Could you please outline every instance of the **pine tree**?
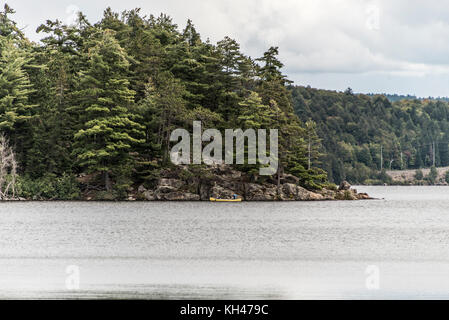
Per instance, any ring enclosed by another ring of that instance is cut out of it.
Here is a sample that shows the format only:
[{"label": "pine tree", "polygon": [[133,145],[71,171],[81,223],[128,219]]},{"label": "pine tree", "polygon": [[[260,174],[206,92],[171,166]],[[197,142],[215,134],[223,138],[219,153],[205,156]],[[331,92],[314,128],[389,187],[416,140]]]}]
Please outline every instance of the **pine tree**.
[{"label": "pine tree", "polygon": [[9,18],[9,16],[15,13],[15,11],[5,3],[3,11],[0,11],[0,37],[5,37],[11,39],[18,40],[22,40],[24,39],[24,35],[22,31],[18,28],[16,23]]},{"label": "pine tree", "polygon": [[222,87],[218,109],[218,110],[224,117],[228,121],[233,121],[232,116],[238,108],[238,103],[242,100],[240,96],[245,93],[240,86],[242,82],[241,79],[241,70],[240,68],[244,62],[244,58],[240,51],[240,45],[235,40],[225,37],[225,39],[217,43],[217,49],[219,56],[222,76],[217,82]]},{"label": "pine tree", "polygon": [[146,128],[147,144],[154,146],[152,148],[161,149],[164,160],[167,161],[169,156],[170,136],[172,131],[179,126],[185,126],[187,112],[185,107],[186,103],[183,97],[185,94],[185,89],[179,80],[175,79],[170,72],[164,72],[153,79],[147,86],[146,93],[146,97],[142,102],[139,108],[142,116],[142,125]]},{"label": "pine tree", "polygon": [[262,62],[262,66],[260,67],[258,71],[260,78],[264,81],[281,81],[283,85],[287,83],[291,83],[291,81],[287,80],[286,76],[282,74],[280,70],[284,67],[283,63],[276,57],[279,55],[279,47],[270,47],[268,51],[265,52],[263,57],[256,59],[256,61]]},{"label": "pine tree", "polygon": [[28,96],[33,91],[27,74],[24,69],[26,65],[30,60],[25,52],[17,48],[12,41],[4,38],[0,38],[0,129],[10,134],[14,129],[16,125],[30,119],[33,106],[28,101]]},{"label": "pine tree", "polygon": [[154,78],[163,68],[165,53],[164,49],[152,30],[149,26],[147,21],[139,15],[139,9],[126,11],[122,14],[128,27],[127,32],[123,37],[121,44],[132,58],[130,70],[132,74],[131,79],[131,87],[136,93],[136,102],[145,98],[145,92],[147,83],[150,78]]},{"label": "pine tree", "polygon": [[17,47],[13,41],[4,37],[0,37],[0,131],[7,135],[18,154],[19,163],[22,165],[26,158],[25,154],[29,146],[31,135],[31,130],[30,121],[35,115],[35,105],[31,104],[29,100],[29,96],[33,91],[28,75],[25,69],[30,60],[29,54],[25,51]]},{"label": "pine tree", "polygon": [[[190,129],[193,120],[200,120],[205,128],[279,129],[279,161],[278,182],[284,172],[300,177],[300,184],[309,188],[319,188],[324,173],[318,169],[319,141],[315,127],[306,123],[305,128],[294,112],[288,79],[281,71],[283,65],[278,58],[279,48],[271,47],[261,59],[254,60],[242,54],[238,42],[227,37],[216,45],[203,41],[190,19],[182,32],[167,15],[144,17],[138,8],[118,14],[107,8],[100,23],[90,24],[81,12],[76,24],[68,26],[59,21],[48,21],[36,30],[45,34],[40,45],[28,41],[10,18],[14,11],[6,5],[0,16],[0,130],[6,134],[15,148],[19,162],[20,174],[26,179],[45,181],[74,181],[74,175],[86,172],[93,173],[92,178],[101,173],[106,189],[125,195],[129,184],[152,184],[168,166],[170,134],[176,128]],[[358,110],[359,95],[343,95],[342,100],[330,105],[328,110],[320,110],[320,104],[327,106],[334,98],[302,88],[293,101],[302,103],[295,109],[302,118],[313,118],[319,124],[319,135],[326,137],[325,147],[333,153],[327,166],[334,178],[346,176],[348,160],[336,160],[336,137],[342,136],[362,140],[367,144],[390,127],[390,122],[401,121],[405,113],[415,129],[424,131],[421,139],[408,127],[409,141],[408,148],[426,143],[428,138],[449,131],[433,119],[447,117],[449,113],[442,104],[424,106],[417,102],[414,114],[409,107],[395,108],[385,99],[360,98],[369,108]],[[393,134],[381,139],[394,153],[397,137],[403,129],[395,125]],[[363,124],[356,119],[372,117],[379,108],[385,115],[378,126],[365,119]],[[257,176],[258,166],[244,165],[236,168]],[[444,162],[446,149],[442,146],[438,154]],[[351,143],[345,140],[348,146],[358,151]],[[89,177],[88,183],[97,182]]]},{"label": "pine tree", "polygon": [[134,144],[144,143],[141,139],[144,128],[136,122],[131,107],[133,103],[134,93],[129,87],[129,81],[126,76],[130,63],[127,55],[114,37],[114,31],[106,30],[100,33],[96,42],[89,53],[88,69],[81,77],[80,90],[77,94],[80,99],[81,106],[80,115],[82,129],[75,134],[76,146],[74,152],[77,157],[80,166],[86,168],[88,172],[103,172],[105,189],[111,191],[111,174],[115,175],[116,180],[121,178],[130,172],[122,172],[128,170],[131,159],[130,153]]},{"label": "pine tree", "polygon": [[238,124],[244,129],[270,129],[270,126],[274,125],[274,121],[277,116],[275,110],[269,106],[262,103],[262,100],[259,95],[255,92],[251,92],[251,94],[243,101],[239,103],[240,108],[239,113],[238,120]]},{"label": "pine tree", "polygon": [[313,120],[308,120],[305,124],[306,137],[305,137],[307,145],[308,168],[308,170],[312,170],[312,165],[317,166],[319,165],[318,161],[322,155],[319,150],[321,146],[321,140],[318,136],[316,130],[316,124]]},{"label": "pine tree", "polygon": [[189,46],[193,47],[198,45],[201,43],[201,39],[200,35],[196,30],[196,29],[193,24],[192,20],[188,19],[186,27],[183,32],[182,37],[183,40],[187,42]]},{"label": "pine tree", "polygon": [[[277,117],[276,110],[269,106],[262,103],[262,100],[256,92],[251,92],[249,96],[239,103],[239,108],[237,121],[238,127],[244,130],[251,129],[255,130],[262,129],[266,129],[269,135],[269,129],[277,129],[276,123]],[[260,164],[255,165],[246,165],[240,166],[240,170],[247,172],[250,176],[257,177],[259,174]],[[248,159],[248,152],[246,144],[245,146],[245,152],[244,159]]]}]

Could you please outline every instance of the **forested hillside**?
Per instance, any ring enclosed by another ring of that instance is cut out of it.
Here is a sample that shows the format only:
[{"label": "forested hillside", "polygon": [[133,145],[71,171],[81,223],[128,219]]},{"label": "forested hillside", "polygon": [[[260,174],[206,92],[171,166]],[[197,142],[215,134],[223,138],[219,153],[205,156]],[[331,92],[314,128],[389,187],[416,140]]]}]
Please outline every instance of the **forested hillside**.
[{"label": "forested hillside", "polygon": [[402,100],[392,103],[383,95],[372,96],[364,95],[356,95],[349,89],[345,92],[338,92],[313,89],[309,87],[290,87],[293,96],[295,112],[302,120],[313,119],[317,124],[317,132],[322,139],[323,151],[326,155],[322,158],[322,166],[329,174],[330,180],[336,182],[347,180],[353,183],[374,183],[388,179],[385,174],[380,172],[381,168],[386,169],[415,169],[449,165],[449,106],[447,102],[431,100]]},{"label": "forested hillside", "polygon": [[384,96],[391,102],[396,102],[402,100],[427,100],[442,101],[449,102],[449,98],[447,97],[429,97],[425,98],[419,97],[412,95],[405,95],[391,94],[387,94],[383,93],[385,94],[366,94],[371,97],[379,95],[383,95]]},{"label": "forested hillside", "polygon": [[[42,37],[41,43],[31,43],[13,21],[13,10],[6,5],[0,16],[0,131],[7,138],[15,156],[0,174],[0,187],[16,185],[12,192],[32,199],[78,199],[85,190],[95,190],[111,199],[126,198],[127,192],[141,185],[149,186],[157,180],[161,171],[169,167],[170,132],[177,128],[187,128],[191,133],[192,121],[201,120],[204,128],[280,129],[280,166],[278,174],[289,173],[299,178],[299,184],[313,190],[321,187],[327,177],[318,167],[319,145],[312,122],[304,123],[294,113],[287,80],[281,70],[283,66],[277,57],[279,49],[272,47],[257,59],[253,59],[242,53],[237,42],[227,37],[215,44],[202,38],[190,20],[184,28],[180,28],[166,15],[146,15],[138,9],[117,13],[107,9],[101,21],[91,24],[82,13],[75,25],[65,25],[59,21],[47,21],[36,30]],[[252,179],[257,180],[258,167],[242,165],[237,167]]]}]

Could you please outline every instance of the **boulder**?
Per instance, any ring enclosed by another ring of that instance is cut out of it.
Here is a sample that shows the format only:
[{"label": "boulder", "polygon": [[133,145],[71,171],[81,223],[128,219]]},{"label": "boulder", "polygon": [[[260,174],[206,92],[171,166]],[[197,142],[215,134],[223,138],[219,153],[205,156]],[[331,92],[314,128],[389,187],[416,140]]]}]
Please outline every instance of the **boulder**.
[{"label": "boulder", "polygon": [[357,195],[349,190],[341,190],[343,191],[338,191],[335,197],[336,200],[357,200]]},{"label": "boulder", "polygon": [[350,190],[351,186],[347,181],[343,181],[340,185],[338,189],[339,191],[343,191]]},{"label": "boulder", "polygon": [[277,187],[273,186],[271,187],[265,187],[264,190],[265,200],[268,201],[274,201],[278,199],[278,196]]},{"label": "boulder", "polygon": [[143,185],[140,185],[138,188],[138,193],[144,194],[147,190]]},{"label": "boulder", "polygon": [[274,186],[269,186],[251,183],[249,183],[245,185],[245,200],[250,201],[272,201],[277,200],[278,196],[277,188]]},{"label": "boulder", "polygon": [[207,184],[201,184],[199,187],[199,189],[200,199],[204,201],[208,201],[210,198],[211,190],[211,186]]},{"label": "boulder", "polygon": [[357,194],[356,196],[358,200],[368,200],[372,198],[367,194],[365,193],[359,193],[361,194]]},{"label": "boulder", "polygon": [[325,200],[324,196],[318,193],[312,192],[302,187],[298,186],[296,187],[297,191],[297,195],[296,200],[299,201],[318,201]]},{"label": "boulder", "polygon": [[245,199],[249,201],[263,201],[265,200],[265,196],[264,191],[262,185],[255,184],[251,183],[249,183],[245,185]]},{"label": "boulder", "polygon": [[298,178],[295,176],[288,174],[284,174],[286,175],[282,176],[280,180],[281,184],[287,184],[285,183],[292,184],[298,185],[299,183],[299,178]]},{"label": "boulder", "polygon": [[310,192],[309,197],[309,201],[320,201],[325,200],[323,196],[320,194],[312,192]]},{"label": "boulder", "polygon": [[163,194],[170,193],[178,191],[178,188],[172,186],[164,185],[160,185],[162,186],[158,186],[158,187],[155,192],[155,193],[159,194]]},{"label": "boulder", "polygon": [[297,199],[298,195],[298,187],[294,184],[286,183],[285,185],[284,183],[280,189],[280,198],[285,201],[294,201]]},{"label": "boulder", "polygon": [[332,190],[324,189],[320,191],[321,196],[322,194],[323,200],[335,200],[336,192]]},{"label": "boulder", "polygon": [[144,197],[147,201],[152,201],[156,200],[156,198],[154,192],[155,191],[147,191],[143,193]]},{"label": "boulder", "polygon": [[200,196],[195,194],[190,193],[178,192],[171,192],[173,193],[164,194],[161,200],[168,201],[198,201],[200,200]]},{"label": "boulder", "polygon": [[297,194],[296,200],[301,201],[309,201],[310,199],[310,191],[302,187],[298,186],[296,186]]},{"label": "boulder", "polygon": [[176,189],[178,189],[184,186],[185,184],[186,183],[182,181],[177,179],[160,179],[158,184],[160,188],[161,187],[170,187]]}]

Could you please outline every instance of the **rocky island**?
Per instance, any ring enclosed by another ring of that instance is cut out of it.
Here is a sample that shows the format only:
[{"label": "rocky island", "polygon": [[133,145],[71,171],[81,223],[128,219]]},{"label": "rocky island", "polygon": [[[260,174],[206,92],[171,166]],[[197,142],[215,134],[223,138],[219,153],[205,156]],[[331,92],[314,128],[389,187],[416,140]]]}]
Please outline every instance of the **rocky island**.
[{"label": "rocky island", "polygon": [[[236,194],[246,201],[319,201],[342,200],[364,200],[371,199],[367,193],[359,193],[345,181],[338,187],[330,187],[312,191],[299,186],[299,179],[293,175],[285,174],[280,178],[280,182],[278,187],[276,179],[271,177],[265,181],[250,181],[245,174],[228,166],[216,166],[207,170],[207,174],[201,177],[196,175],[187,166],[164,172],[164,177],[159,179],[157,183],[150,189],[142,185],[135,190],[130,190],[129,200],[158,201],[207,201],[211,198],[230,199]],[[87,196],[88,200],[94,198]]]},{"label": "rocky island", "polygon": [[[78,24],[66,26],[59,20],[46,20],[37,30],[43,40],[39,43],[30,42],[12,19],[15,11],[6,4],[0,13],[2,28],[0,35],[0,88],[0,200],[20,199],[33,200],[86,200],[207,201],[211,198],[230,199],[236,196],[246,201],[282,201],[345,200],[368,199],[369,195],[359,194],[344,182],[339,188],[332,183],[351,179],[351,175],[332,176],[334,160],[327,157],[320,123],[304,112],[279,59],[279,48],[272,46],[255,59],[242,52],[238,42],[228,37],[214,44],[202,39],[190,19],[182,30],[167,16],[148,16],[135,9],[117,13],[108,8],[99,22],[91,23],[80,13]],[[235,166],[201,166],[213,155],[213,159],[221,154],[229,165],[235,161]],[[181,150],[183,162],[178,163],[172,159],[174,150]],[[270,176],[262,174],[270,163]],[[185,147],[177,148],[185,140]],[[247,161],[239,161],[239,154]],[[349,91],[346,96],[354,97]]]}]

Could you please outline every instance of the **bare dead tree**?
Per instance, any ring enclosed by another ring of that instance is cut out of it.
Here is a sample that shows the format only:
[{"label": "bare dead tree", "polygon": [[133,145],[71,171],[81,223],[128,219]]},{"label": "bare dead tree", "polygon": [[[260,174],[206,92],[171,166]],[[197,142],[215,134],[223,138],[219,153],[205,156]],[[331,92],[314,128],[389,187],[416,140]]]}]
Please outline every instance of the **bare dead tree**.
[{"label": "bare dead tree", "polygon": [[15,198],[16,189],[17,167],[17,163],[15,155],[13,149],[9,146],[9,142],[4,134],[0,134],[0,200],[6,200]]}]

